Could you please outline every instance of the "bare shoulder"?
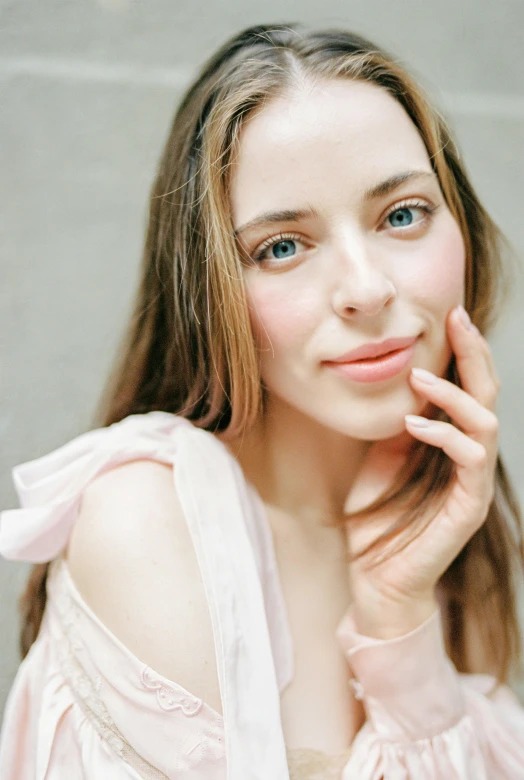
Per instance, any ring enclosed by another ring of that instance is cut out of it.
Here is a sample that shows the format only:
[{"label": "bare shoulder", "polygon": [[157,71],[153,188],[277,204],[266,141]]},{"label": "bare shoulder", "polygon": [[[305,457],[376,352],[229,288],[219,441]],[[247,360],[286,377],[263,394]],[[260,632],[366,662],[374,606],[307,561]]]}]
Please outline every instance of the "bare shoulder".
[{"label": "bare shoulder", "polygon": [[67,559],[73,580],[86,602],[105,625],[144,663],[201,698],[220,713],[221,707],[212,630],[208,606],[192,542],[176,490],[171,466],[149,460],[135,460],[115,467],[94,479],[83,493],[80,510],[67,548]]}]

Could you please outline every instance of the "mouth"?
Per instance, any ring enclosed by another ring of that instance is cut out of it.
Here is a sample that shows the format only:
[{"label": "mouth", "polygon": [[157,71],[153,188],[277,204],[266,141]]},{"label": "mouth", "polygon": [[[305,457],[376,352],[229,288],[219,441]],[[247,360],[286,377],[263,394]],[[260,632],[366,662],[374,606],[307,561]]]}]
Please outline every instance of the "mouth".
[{"label": "mouth", "polygon": [[376,356],[375,357],[363,358],[357,360],[351,361],[347,361],[348,363],[359,364],[357,363],[368,364],[375,363],[403,351],[401,348],[399,349],[395,349]]},{"label": "mouth", "polygon": [[405,346],[389,350],[378,355],[363,357],[347,361],[332,361],[325,362],[326,367],[334,371],[345,378],[362,383],[371,383],[383,381],[393,378],[402,372],[411,362],[415,348],[416,339],[411,339],[409,343]]}]

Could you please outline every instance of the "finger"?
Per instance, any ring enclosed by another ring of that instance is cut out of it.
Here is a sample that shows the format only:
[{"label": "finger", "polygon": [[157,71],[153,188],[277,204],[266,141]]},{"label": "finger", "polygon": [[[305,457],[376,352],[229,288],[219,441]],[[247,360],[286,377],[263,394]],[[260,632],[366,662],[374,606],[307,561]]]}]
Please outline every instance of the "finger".
[{"label": "finger", "polygon": [[457,477],[468,494],[478,498],[490,494],[493,478],[489,455],[485,447],[461,431],[452,424],[413,415],[405,415],[406,429],[419,440],[442,449],[457,466]]},{"label": "finger", "polygon": [[496,415],[490,410],[485,407],[471,395],[456,385],[424,369],[413,368],[410,378],[411,384],[416,391],[432,403],[444,410],[461,429],[487,447],[496,448],[499,427]]},{"label": "finger", "polygon": [[448,319],[448,331],[452,348],[456,358],[457,367],[462,385],[465,391],[487,408],[494,411],[499,388],[499,383],[492,360],[489,345],[476,328],[472,325],[466,312],[461,306],[452,311]]},{"label": "finger", "polygon": [[415,415],[406,415],[405,419],[407,428],[411,434],[420,440],[439,447],[459,466],[465,468],[478,468],[487,463],[486,449],[482,444],[461,431],[452,424]]}]

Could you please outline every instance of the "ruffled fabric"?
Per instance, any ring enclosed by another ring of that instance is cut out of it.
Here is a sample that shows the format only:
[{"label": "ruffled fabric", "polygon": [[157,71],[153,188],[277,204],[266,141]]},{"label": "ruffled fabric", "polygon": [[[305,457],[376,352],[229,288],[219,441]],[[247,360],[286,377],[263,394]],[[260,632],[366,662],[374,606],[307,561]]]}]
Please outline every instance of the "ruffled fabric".
[{"label": "ruffled fabric", "polygon": [[341,780],[521,780],[524,776],[524,711],[508,687],[498,686],[496,679],[488,675],[464,675],[457,672],[445,652],[440,609],[414,631],[399,638],[385,641],[363,636],[357,633],[350,609],[339,626],[337,636],[355,676],[352,681],[356,696],[365,703],[367,721],[355,739],[351,756]]}]

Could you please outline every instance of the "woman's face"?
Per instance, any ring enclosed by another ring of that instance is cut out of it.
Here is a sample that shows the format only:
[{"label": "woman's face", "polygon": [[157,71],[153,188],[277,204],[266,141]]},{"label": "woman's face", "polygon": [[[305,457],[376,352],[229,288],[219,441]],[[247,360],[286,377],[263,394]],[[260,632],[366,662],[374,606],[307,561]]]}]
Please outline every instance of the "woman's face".
[{"label": "woman's face", "polygon": [[[248,119],[242,131],[231,179],[231,201],[234,224],[243,253],[248,257],[244,269],[250,312],[261,359],[262,380],[274,402],[283,402],[329,428],[359,439],[372,440],[393,437],[404,429],[404,414],[421,412],[423,405],[407,383],[411,367],[418,366],[443,375],[451,356],[444,323],[450,310],[464,300],[465,248],[459,227],[447,207],[420,135],[400,104],[385,91],[371,84],[341,80],[312,83],[271,101]],[[370,349],[389,356],[363,360],[346,353],[371,345]],[[381,344],[390,338],[402,341]]]}]

